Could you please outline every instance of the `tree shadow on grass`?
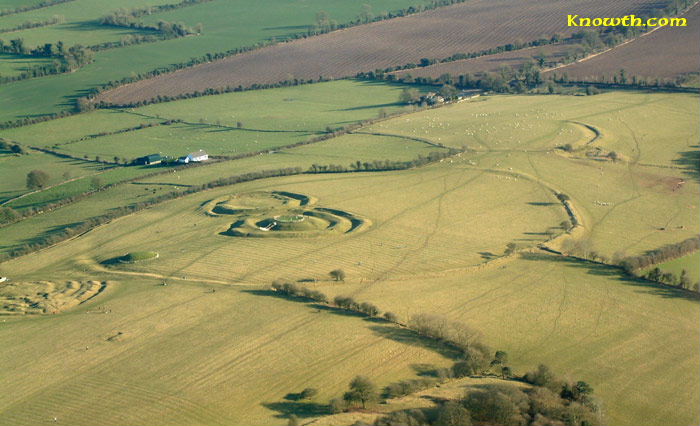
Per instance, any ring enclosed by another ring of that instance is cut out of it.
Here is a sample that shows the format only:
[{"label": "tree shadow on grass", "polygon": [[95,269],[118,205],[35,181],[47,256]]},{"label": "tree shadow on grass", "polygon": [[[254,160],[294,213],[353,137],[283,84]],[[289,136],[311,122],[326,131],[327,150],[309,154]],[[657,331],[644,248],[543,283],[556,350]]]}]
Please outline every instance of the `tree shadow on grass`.
[{"label": "tree shadow on grass", "polygon": [[399,326],[380,317],[369,317],[364,314],[359,312],[342,309],[336,307],[318,303],[310,299],[286,295],[285,293],[264,289],[248,289],[241,292],[261,296],[276,297],[276,298],[305,303],[307,307],[318,313],[328,313],[348,317],[354,317],[372,324],[368,328],[376,334],[383,337],[405,344],[419,347],[431,350],[449,359],[457,360],[461,358],[461,352],[455,348],[441,342],[423,336],[412,330]]},{"label": "tree shadow on grass", "polygon": [[586,271],[587,274],[605,277],[628,286],[637,287],[637,292],[650,294],[667,298],[675,298],[696,301],[700,301],[700,294],[666,285],[659,284],[648,280],[627,275],[618,267],[570,257],[535,253],[522,253],[520,257],[522,259],[532,261],[542,261],[557,262],[571,268],[582,270]]},{"label": "tree shadow on grass", "polygon": [[402,104],[395,102],[392,103],[377,104],[371,105],[365,105],[353,107],[339,109],[335,111],[349,111],[362,110],[380,108],[399,106]]},{"label": "tree shadow on grass", "polygon": [[279,401],[281,402],[261,403],[264,407],[277,412],[275,417],[280,418],[287,418],[293,415],[303,418],[323,416],[332,414],[329,405],[308,401]]},{"label": "tree shadow on grass", "polygon": [[700,181],[700,145],[695,145],[690,147],[695,149],[691,151],[679,152],[680,158],[673,161],[674,163],[684,168],[686,174],[697,181]]},{"label": "tree shadow on grass", "polygon": [[393,325],[387,324],[383,325],[374,325],[369,327],[374,333],[382,337],[404,344],[431,350],[449,359],[456,360],[462,359],[460,351],[445,344],[425,337],[411,330]]},{"label": "tree shadow on grass", "polygon": [[82,224],[82,222],[74,222],[65,224],[53,226],[43,232],[24,239],[17,243],[14,248],[20,248],[21,246],[28,245],[40,244],[44,243],[45,239],[63,233],[67,229]]},{"label": "tree shadow on grass", "polygon": [[418,376],[423,377],[438,377],[438,367],[432,364],[421,363],[419,364],[411,364],[411,368],[415,371]]}]

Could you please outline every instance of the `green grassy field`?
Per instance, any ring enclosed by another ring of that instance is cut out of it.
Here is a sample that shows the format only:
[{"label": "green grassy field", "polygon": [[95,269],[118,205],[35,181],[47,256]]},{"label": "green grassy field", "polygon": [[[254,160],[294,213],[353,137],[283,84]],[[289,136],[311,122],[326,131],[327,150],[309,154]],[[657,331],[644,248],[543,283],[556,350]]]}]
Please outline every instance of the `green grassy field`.
[{"label": "green grassy field", "polygon": [[[376,118],[380,113],[395,113],[409,110],[397,102],[402,88],[398,85],[371,84],[343,80],[332,82],[305,86],[228,94],[156,105],[129,110],[119,116],[130,115],[149,120],[179,119],[185,122],[141,130],[133,133],[124,133],[65,144],[59,143],[59,149],[75,155],[102,155],[107,158],[114,156],[132,158],[154,152],[159,152],[173,156],[180,156],[202,148],[211,154],[234,155],[271,149],[304,141],[324,133],[328,127],[333,129],[364,120]],[[31,127],[24,129],[25,133],[32,133]]]},{"label": "green grassy field", "polygon": [[0,10],[11,10],[23,6],[27,6],[37,4],[42,2],[42,0],[0,0]]},{"label": "green grassy field", "polygon": [[657,265],[663,272],[669,272],[679,277],[683,270],[687,272],[692,284],[700,281],[700,252],[695,252],[695,253]]},{"label": "green grassy field", "polygon": [[[0,121],[11,120],[34,114],[45,114],[72,108],[74,98],[84,95],[85,90],[112,80],[119,80],[132,74],[145,72],[174,63],[185,62],[191,58],[255,44],[273,38],[282,39],[293,33],[305,33],[310,25],[314,25],[316,13],[325,10],[332,19],[342,23],[355,20],[362,10],[362,5],[340,0],[280,0],[268,1],[264,7],[254,0],[227,2],[219,0],[151,16],[155,21],[162,19],[185,22],[192,25],[201,22],[205,28],[202,35],[101,51],[95,55],[95,62],[73,73],[46,77],[0,86],[0,98],[8,100],[0,110]],[[41,31],[48,38],[39,41],[55,43],[59,38],[74,40],[95,37],[120,40],[120,30],[95,30],[91,21],[103,15],[97,11],[111,10],[104,1],[92,0],[80,0],[62,5],[37,10],[26,14],[12,15],[0,19],[0,28],[23,22],[29,18],[22,15],[50,17],[58,13],[65,14],[66,24],[30,30],[24,32]],[[362,4],[370,4],[375,14],[430,2],[426,0],[367,0]],[[121,2],[112,8],[125,7],[129,5],[175,3],[170,1],[140,0],[132,0],[127,4]],[[67,12],[61,8],[84,7],[85,12]],[[84,17],[75,20],[72,15]]]},{"label": "green grassy field", "polygon": [[26,186],[26,175],[33,170],[44,170],[50,175],[48,185],[53,186],[69,180],[99,173],[102,167],[91,162],[58,158],[52,155],[33,151],[30,155],[0,155],[0,167],[2,179],[0,179],[0,203],[29,191]]},{"label": "green grassy field", "polygon": [[[0,424],[44,424],[56,417],[68,423],[193,424],[286,424],[285,416],[294,412],[309,421],[324,413],[321,404],[341,394],[354,374],[367,374],[381,385],[415,376],[417,363],[450,364],[448,354],[392,326],[272,296],[266,289],[272,279],[301,280],[331,296],[350,295],[406,318],[415,313],[438,313],[480,329],[487,344],[508,351],[514,370],[520,374],[543,362],[568,378],[588,381],[602,401],[607,425],[697,424],[700,419],[700,321],[699,301],[689,293],[628,278],[615,268],[547,253],[536,246],[563,232],[560,223],[568,217],[553,191],[566,192],[582,225],[566,239],[588,239],[600,255],[635,254],[697,234],[698,182],[693,165],[685,162],[694,147],[696,96],[628,93],[584,97],[542,96],[495,96],[396,117],[349,135],[276,153],[175,171],[116,187],[60,209],[2,228],[1,250],[5,251],[84,218],[181,187],[250,171],[309,164],[348,164],[358,159],[410,159],[437,149],[426,142],[474,149],[428,166],[404,171],[288,176],[213,189],[164,203],[113,221],[70,241],[0,264],[0,273],[17,283],[43,280],[108,281],[107,289],[85,304],[56,315],[7,319],[0,328],[0,362],[8,367],[0,374]],[[248,238],[225,235],[234,220],[231,215],[209,215],[210,202],[254,191],[285,191],[315,198],[314,207],[350,213],[372,222],[364,231],[307,238]],[[226,111],[220,106],[244,93],[152,106],[149,116],[259,125],[275,122],[273,129],[318,130],[342,121],[336,103],[303,102],[318,117],[306,118],[267,98],[269,110],[257,109],[245,101]],[[101,262],[134,252],[158,252],[158,258],[142,263],[105,266]],[[283,400],[285,395],[308,387],[320,388],[318,399],[302,407]],[[318,90],[325,100],[332,83],[288,90]],[[373,115],[388,102],[378,100],[359,110]],[[332,281],[327,273],[338,267],[346,272],[345,282]],[[623,158],[618,162],[603,159],[599,153],[614,150]],[[519,253],[502,258],[508,243],[516,243]],[[654,113],[673,127],[653,121]],[[571,143],[573,152],[555,149]],[[111,124],[109,115],[96,115]]]},{"label": "green grassy field", "polygon": [[121,8],[140,8],[172,3],[167,0],[128,0],[120,1],[118,5],[102,0],[77,0],[48,7],[11,15],[0,17],[0,29],[12,28],[27,22],[41,22],[51,19],[55,16],[63,17],[63,23],[0,34],[0,38],[7,40],[11,39],[22,38],[27,46],[32,48],[46,43],[55,43],[62,40],[68,47],[76,44],[87,45],[93,45],[107,41],[118,41],[121,37],[131,34],[140,34],[145,32],[132,29],[101,26],[98,22],[99,18],[107,14],[107,12]]},{"label": "green grassy field", "polygon": [[[24,209],[30,207],[39,208],[46,204],[57,202],[66,198],[84,193],[96,189],[95,185],[98,183],[100,187],[105,185],[116,184],[124,181],[153,173],[153,169],[142,166],[138,167],[120,168],[95,166],[96,172],[79,176],[74,176],[59,184],[41,191],[32,193],[7,203],[6,206],[16,209]],[[95,177],[99,182],[92,182]]]},{"label": "green grassy field", "polygon": [[0,54],[0,77],[9,77],[18,75],[30,68],[34,66],[49,64],[51,61],[46,58],[36,58],[24,56],[5,54]]},{"label": "green grassy field", "polygon": [[[156,152],[176,157],[202,149],[211,154],[234,155],[271,149],[304,141],[324,134],[327,127],[334,128],[377,117],[381,113],[397,113],[408,109],[397,102],[402,86],[342,81],[314,85],[229,94],[176,102],[130,110],[97,111],[0,132],[7,141],[20,143],[24,146],[49,147],[76,157],[112,161],[116,157],[129,160]],[[21,199],[8,205],[17,208],[36,206],[90,190],[90,179],[76,179],[98,173],[103,184],[110,184],[158,170],[139,168],[120,168],[104,171],[106,166],[85,161],[61,159],[31,150],[29,155],[18,156],[4,155],[0,157],[3,166],[0,175],[9,177],[0,184],[0,194],[5,200],[26,192],[25,177],[30,170],[46,170],[51,176],[50,185],[65,184]],[[421,143],[397,138],[384,138],[386,143],[374,144],[372,136],[354,135],[345,137],[354,141],[354,148],[343,143],[322,143],[319,147],[287,152],[280,160],[288,166],[299,164],[342,162],[346,165],[355,160],[412,159],[437,149]],[[162,123],[169,119],[178,119],[186,122],[132,130],[136,126]],[[215,173],[207,172],[208,178],[203,183],[214,179]]]}]

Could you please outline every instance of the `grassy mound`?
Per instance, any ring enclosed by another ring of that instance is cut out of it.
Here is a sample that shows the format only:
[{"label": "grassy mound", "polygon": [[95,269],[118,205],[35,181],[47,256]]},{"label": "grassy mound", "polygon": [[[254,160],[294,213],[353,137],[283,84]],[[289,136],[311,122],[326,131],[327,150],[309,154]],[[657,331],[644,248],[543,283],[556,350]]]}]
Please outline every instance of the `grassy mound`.
[{"label": "grassy mound", "polygon": [[285,191],[257,191],[212,199],[201,206],[208,216],[216,217],[224,215],[232,216],[236,219],[223,234],[233,236],[263,238],[305,238],[322,236],[328,234],[344,234],[366,228],[370,222],[351,213],[335,209],[316,207],[317,199],[307,195]]},{"label": "grassy mound", "polygon": [[274,218],[275,225],[273,226],[272,231],[321,231],[332,225],[328,221],[318,218],[310,216],[298,215],[294,216],[278,216]]},{"label": "grassy mound", "polygon": [[154,259],[159,257],[159,254],[157,252],[149,251],[142,251],[140,252],[132,252],[127,254],[122,257],[122,261],[128,263],[133,263],[148,260]]},{"label": "grassy mound", "polygon": [[130,263],[135,263],[155,259],[159,257],[159,253],[152,251],[139,251],[137,252],[131,252],[124,255],[108,259],[100,263],[104,265],[114,265]]},{"label": "grassy mound", "polygon": [[306,207],[315,204],[317,200],[315,198],[301,194],[283,191],[275,191],[271,192],[259,191],[254,192],[238,194],[232,196],[222,197],[212,200],[204,204],[204,209],[208,215],[212,216],[227,215],[250,215],[254,212],[271,212],[280,209],[300,207]]}]

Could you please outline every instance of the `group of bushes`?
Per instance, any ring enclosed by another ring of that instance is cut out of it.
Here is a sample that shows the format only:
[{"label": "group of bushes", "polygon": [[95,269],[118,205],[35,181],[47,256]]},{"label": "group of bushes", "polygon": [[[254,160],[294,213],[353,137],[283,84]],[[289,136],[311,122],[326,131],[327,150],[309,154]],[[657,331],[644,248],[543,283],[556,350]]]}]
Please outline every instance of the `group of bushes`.
[{"label": "group of bushes", "polygon": [[[436,408],[402,410],[377,418],[373,426],[469,426],[473,424],[496,426],[590,426],[601,424],[601,417],[599,408],[592,396],[593,390],[588,384],[582,381],[570,383],[557,379],[546,366],[541,365],[537,370],[526,374],[525,380],[532,384],[533,388],[521,388],[507,384],[490,385],[477,390],[471,390],[459,399],[442,401]],[[336,413],[340,409],[377,401],[379,397],[376,388],[367,377],[358,376],[351,382],[349,390],[342,399],[331,400],[330,411]],[[427,379],[418,380],[401,382],[404,386],[390,385],[396,396],[403,396],[409,393],[403,391],[404,387],[416,392],[435,384]],[[370,425],[357,421],[353,426]]]},{"label": "group of bushes", "polygon": [[[63,43],[59,41],[55,46],[51,43],[47,43],[34,49],[30,49],[25,46],[23,39],[19,38],[10,40],[9,43],[0,38],[0,53],[7,53],[25,56],[41,58],[53,58],[54,60],[49,63],[31,66],[24,71],[17,75],[12,76],[0,77],[0,84],[49,75],[64,73],[73,71],[78,68],[93,61],[93,52],[90,48],[79,45],[76,45],[66,49]],[[31,121],[24,121],[24,123],[31,123]]]},{"label": "group of bushes", "polygon": [[[537,370],[526,374],[525,380],[534,386],[530,388],[523,388],[508,384],[492,384],[477,390],[470,390],[461,398],[441,401],[437,407],[397,411],[377,418],[372,425],[377,426],[469,426],[473,424],[496,426],[592,426],[601,424],[601,414],[597,403],[593,397],[593,389],[585,382],[570,383],[557,379],[546,366],[540,365]],[[378,388],[367,376],[357,376],[350,382],[349,389],[342,397],[331,400],[329,404],[329,412],[336,413],[359,407],[365,408],[369,405],[378,402],[381,398]],[[431,387],[437,383],[433,380],[424,378],[415,380],[405,381],[390,385],[385,389],[384,396],[391,397],[399,397]],[[359,421],[352,426],[369,426],[369,424]]]},{"label": "group of bushes", "polygon": [[25,154],[26,152],[22,146],[16,143],[10,142],[1,138],[0,139],[0,151],[9,151],[10,153],[17,154],[22,155],[20,154]]},{"label": "group of bushes", "polygon": [[138,21],[137,16],[125,9],[120,9],[103,16],[99,21],[100,25],[127,28],[140,30],[153,31],[157,32],[161,34],[161,39],[166,39],[182,37],[194,34],[200,34],[202,31],[202,24],[198,24],[194,27],[189,27],[182,23],[172,23],[167,21],[161,20],[156,24],[146,24]]},{"label": "group of bushes", "polygon": [[663,272],[659,267],[655,267],[642,276],[649,280],[672,286],[675,286],[685,290],[692,290],[696,292],[700,292],[700,282],[692,283],[687,271],[684,268],[678,276],[670,272]]},{"label": "group of bushes", "polygon": [[37,28],[45,26],[53,25],[64,22],[65,18],[59,15],[55,15],[51,18],[40,21],[27,21],[14,27],[1,29],[0,33],[4,33],[17,31],[29,29]]},{"label": "group of bushes", "polygon": [[325,294],[316,290],[312,290],[304,286],[300,286],[293,283],[276,280],[271,284],[271,288],[275,291],[279,292],[291,297],[306,299],[322,303],[328,303],[329,300]]}]

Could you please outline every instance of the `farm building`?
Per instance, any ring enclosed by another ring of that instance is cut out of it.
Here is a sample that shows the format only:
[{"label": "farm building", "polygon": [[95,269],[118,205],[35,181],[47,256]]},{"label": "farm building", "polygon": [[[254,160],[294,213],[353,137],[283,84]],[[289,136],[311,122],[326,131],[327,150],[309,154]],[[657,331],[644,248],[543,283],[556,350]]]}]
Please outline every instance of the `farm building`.
[{"label": "farm building", "polygon": [[136,160],[136,164],[153,165],[158,164],[162,162],[163,160],[162,156],[159,154],[153,154],[138,158]]},{"label": "farm building", "polygon": [[201,150],[191,153],[184,157],[180,157],[178,160],[179,163],[186,164],[190,162],[200,162],[208,160],[208,155],[205,151]]}]

